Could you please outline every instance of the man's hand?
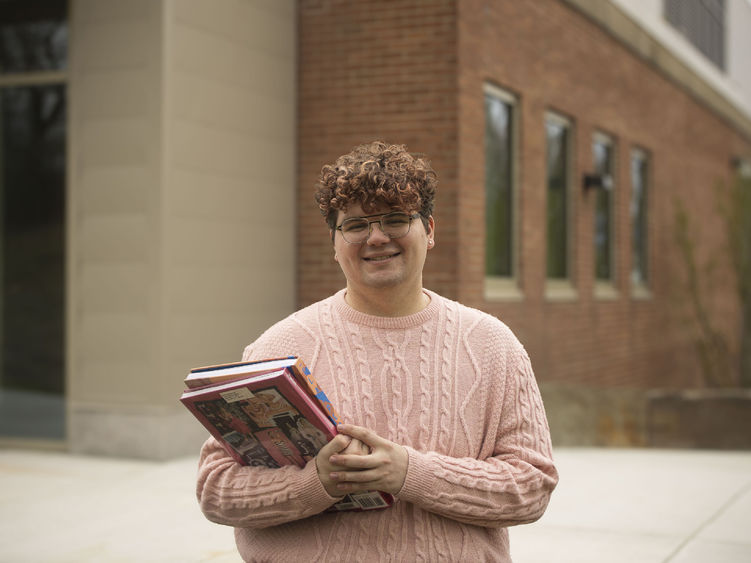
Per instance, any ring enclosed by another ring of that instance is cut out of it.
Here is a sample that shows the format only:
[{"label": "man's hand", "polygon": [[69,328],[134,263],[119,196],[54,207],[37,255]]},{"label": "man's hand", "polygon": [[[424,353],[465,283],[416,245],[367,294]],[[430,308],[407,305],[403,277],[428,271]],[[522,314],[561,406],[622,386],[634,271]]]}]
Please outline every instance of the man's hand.
[{"label": "man's hand", "polygon": [[366,455],[370,452],[370,448],[359,440],[342,434],[338,434],[326,445],[320,450],[315,459],[318,475],[321,482],[328,494],[333,497],[342,497],[347,493],[337,488],[337,482],[331,479],[330,475],[344,469],[344,467],[331,464],[330,460],[331,456],[335,454],[351,456]]},{"label": "man's hand", "polygon": [[[340,496],[347,493],[374,490],[397,494],[402,487],[407,474],[408,454],[404,447],[381,437],[369,429],[357,426],[340,424],[338,428],[339,434],[332,442],[341,437],[359,441],[369,449],[369,453],[352,454],[347,452],[342,448],[334,452],[329,451],[327,469],[331,468],[326,480],[335,484],[336,495],[329,492],[333,496]],[[324,455],[325,447],[318,453]],[[319,477],[322,470],[319,465]],[[322,482],[327,486],[322,477]]]}]

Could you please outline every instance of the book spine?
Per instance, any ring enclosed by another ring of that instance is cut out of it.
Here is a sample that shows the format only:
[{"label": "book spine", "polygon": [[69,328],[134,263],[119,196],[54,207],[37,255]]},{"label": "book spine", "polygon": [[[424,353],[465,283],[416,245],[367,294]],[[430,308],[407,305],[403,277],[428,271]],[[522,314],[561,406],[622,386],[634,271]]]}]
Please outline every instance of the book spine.
[{"label": "book spine", "polygon": [[318,384],[310,369],[300,360],[293,365],[289,367],[295,377],[317,402],[332,422],[337,425],[343,422],[328,397]]}]

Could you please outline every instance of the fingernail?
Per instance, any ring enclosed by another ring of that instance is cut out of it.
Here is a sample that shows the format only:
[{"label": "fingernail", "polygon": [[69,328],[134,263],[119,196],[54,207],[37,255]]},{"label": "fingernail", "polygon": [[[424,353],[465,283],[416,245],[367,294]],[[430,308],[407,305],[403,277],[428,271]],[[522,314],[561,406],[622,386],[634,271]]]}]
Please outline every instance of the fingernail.
[{"label": "fingernail", "polygon": [[335,480],[336,479],[338,478],[338,473],[333,472],[331,473],[330,474],[330,478]]}]

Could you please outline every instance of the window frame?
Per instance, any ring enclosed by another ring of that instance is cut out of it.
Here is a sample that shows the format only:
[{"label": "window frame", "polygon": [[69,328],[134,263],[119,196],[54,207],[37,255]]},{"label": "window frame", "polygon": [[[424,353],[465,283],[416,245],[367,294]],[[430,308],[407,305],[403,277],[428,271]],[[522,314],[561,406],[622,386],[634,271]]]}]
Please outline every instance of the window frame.
[{"label": "window frame", "polygon": [[[509,160],[510,196],[511,200],[510,219],[510,240],[509,244],[511,275],[507,276],[488,275],[486,262],[487,258],[487,245],[483,253],[484,296],[487,301],[521,300],[523,296],[519,286],[519,183],[518,179],[519,169],[519,149],[520,101],[518,96],[509,91],[486,81],[483,88],[483,107],[487,96],[494,97],[510,107],[510,117],[509,124],[511,131],[509,137],[510,148]],[[487,189],[487,162],[485,168],[485,180],[484,193]],[[485,236],[487,240],[488,231],[486,214],[485,223]],[[485,125],[487,125],[487,114],[484,110],[483,115]],[[487,139],[483,137],[483,147]]]}]

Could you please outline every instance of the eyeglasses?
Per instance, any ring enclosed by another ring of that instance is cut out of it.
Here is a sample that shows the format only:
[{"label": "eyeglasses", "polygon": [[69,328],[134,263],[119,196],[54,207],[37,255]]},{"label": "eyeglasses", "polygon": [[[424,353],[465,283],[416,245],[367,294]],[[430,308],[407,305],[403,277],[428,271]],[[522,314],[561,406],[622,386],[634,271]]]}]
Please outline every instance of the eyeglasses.
[{"label": "eyeglasses", "polygon": [[351,244],[361,244],[369,238],[373,223],[379,223],[382,232],[391,239],[400,238],[406,236],[409,232],[412,220],[420,216],[416,213],[411,215],[407,213],[398,211],[385,214],[379,214],[360,217],[353,217],[345,220],[335,229],[341,231],[344,241]]}]

